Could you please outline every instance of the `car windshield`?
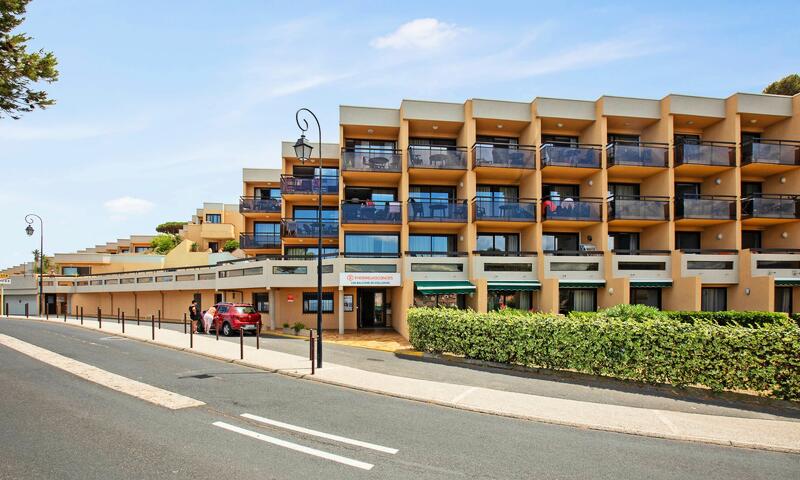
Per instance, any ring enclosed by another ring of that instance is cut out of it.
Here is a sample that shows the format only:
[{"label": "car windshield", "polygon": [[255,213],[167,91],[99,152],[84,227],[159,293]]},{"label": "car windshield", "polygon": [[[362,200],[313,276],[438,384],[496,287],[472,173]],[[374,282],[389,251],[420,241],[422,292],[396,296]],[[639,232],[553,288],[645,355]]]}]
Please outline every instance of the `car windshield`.
[{"label": "car windshield", "polygon": [[241,307],[236,307],[236,311],[241,314],[250,314],[255,313],[254,307],[250,306],[239,306]]}]

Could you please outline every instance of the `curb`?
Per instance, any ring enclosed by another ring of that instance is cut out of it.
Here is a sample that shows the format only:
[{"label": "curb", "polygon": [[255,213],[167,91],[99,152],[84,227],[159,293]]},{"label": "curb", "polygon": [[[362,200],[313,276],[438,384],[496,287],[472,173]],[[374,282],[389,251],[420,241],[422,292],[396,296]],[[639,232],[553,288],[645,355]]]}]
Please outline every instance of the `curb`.
[{"label": "curb", "polygon": [[[232,359],[197,351],[186,347],[178,347],[151,340],[132,337],[128,334],[111,333],[115,335],[153,345],[193,354],[224,362],[299,379],[311,381],[369,393],[476,413],[523,420],[595,431],[600,431],[671,440],[774,452],[796,454],[800,454],[800,446],[793,448],[734,441],[725,441],[705,437],[686,435],[663,434],[633,429],[602,426],[559,420],[555,420],[550,418],[516,414],[461,405],[457,403],[426,399],[413,396],[394,393],[372,388],[362,387],[286,370],[274,369],[251,363],[246,360]],[[416,360],[431,361],[436,357],[426,353],[411,350],[396,355]],[[95,331],[103,332],[103,330],[85,325],[64,323],[64,325]],[[44,323],[62,324],[48,320],[33,318],[14,318],[18,320],[32,320]]]}]

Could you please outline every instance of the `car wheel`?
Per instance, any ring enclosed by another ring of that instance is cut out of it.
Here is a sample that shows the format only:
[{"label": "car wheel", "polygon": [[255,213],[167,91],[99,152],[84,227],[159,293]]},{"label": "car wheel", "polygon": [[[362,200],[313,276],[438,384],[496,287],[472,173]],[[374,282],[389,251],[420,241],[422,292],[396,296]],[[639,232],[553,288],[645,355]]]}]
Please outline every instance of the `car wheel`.
[{"label": "car wheel", "polygon": [[231,327],[229,323],[225,322],[222,327],[222,334],[225,336],[231,336],[233,332]]}]

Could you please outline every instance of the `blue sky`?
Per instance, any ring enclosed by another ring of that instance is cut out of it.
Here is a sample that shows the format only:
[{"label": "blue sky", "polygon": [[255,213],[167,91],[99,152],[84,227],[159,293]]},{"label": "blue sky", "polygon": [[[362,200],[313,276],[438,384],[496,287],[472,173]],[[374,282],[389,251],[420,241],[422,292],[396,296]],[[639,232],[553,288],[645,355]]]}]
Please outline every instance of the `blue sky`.
[{"label": "blue sky", "polygon": [[0,119],[0,167],[3,174],[0,247],[0,267],[29,260],[39,241],[24,236],[24,214],[36,211],[46,220],[46,253],[67,252],[134,234],[152,233],[155,225],[166,220],[187,220],[202,201],[236,202],[241,193],[241,167],[278,168],[280,140],[297,138],[294,110],[305,105],[319,114],[326,142],[338,140],[338,104],[397,107],[403,98],[464,102],[468,97],[529,101],[537,96],[594,99],[604,94],[659,98],[671,93],[726,97],[736,91],[757,92],[774,79],[800,70],[800,2],[789,2],[467,2],[389,2],[137,1],[89,1],[33,0],[23,30],[34,37],[33,46],[55,51],[62,79],[48,88],[58,103],[50,109],[29,114],[18,121]]}]

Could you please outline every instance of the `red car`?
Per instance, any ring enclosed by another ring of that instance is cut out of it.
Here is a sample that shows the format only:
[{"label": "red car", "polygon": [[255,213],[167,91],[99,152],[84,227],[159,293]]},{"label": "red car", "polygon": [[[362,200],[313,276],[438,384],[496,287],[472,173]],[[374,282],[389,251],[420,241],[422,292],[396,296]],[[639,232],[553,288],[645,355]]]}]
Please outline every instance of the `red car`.
[{"label": "red car", "polygon": [[220,303],[214,306],[218,309],[214,318],[213,328],[221,328],[220,332],[226,336],[231,336],[236,331],[242,330],[246,332],[256,332],[262,316],[254,309],[252,305],[244,303]]}]

